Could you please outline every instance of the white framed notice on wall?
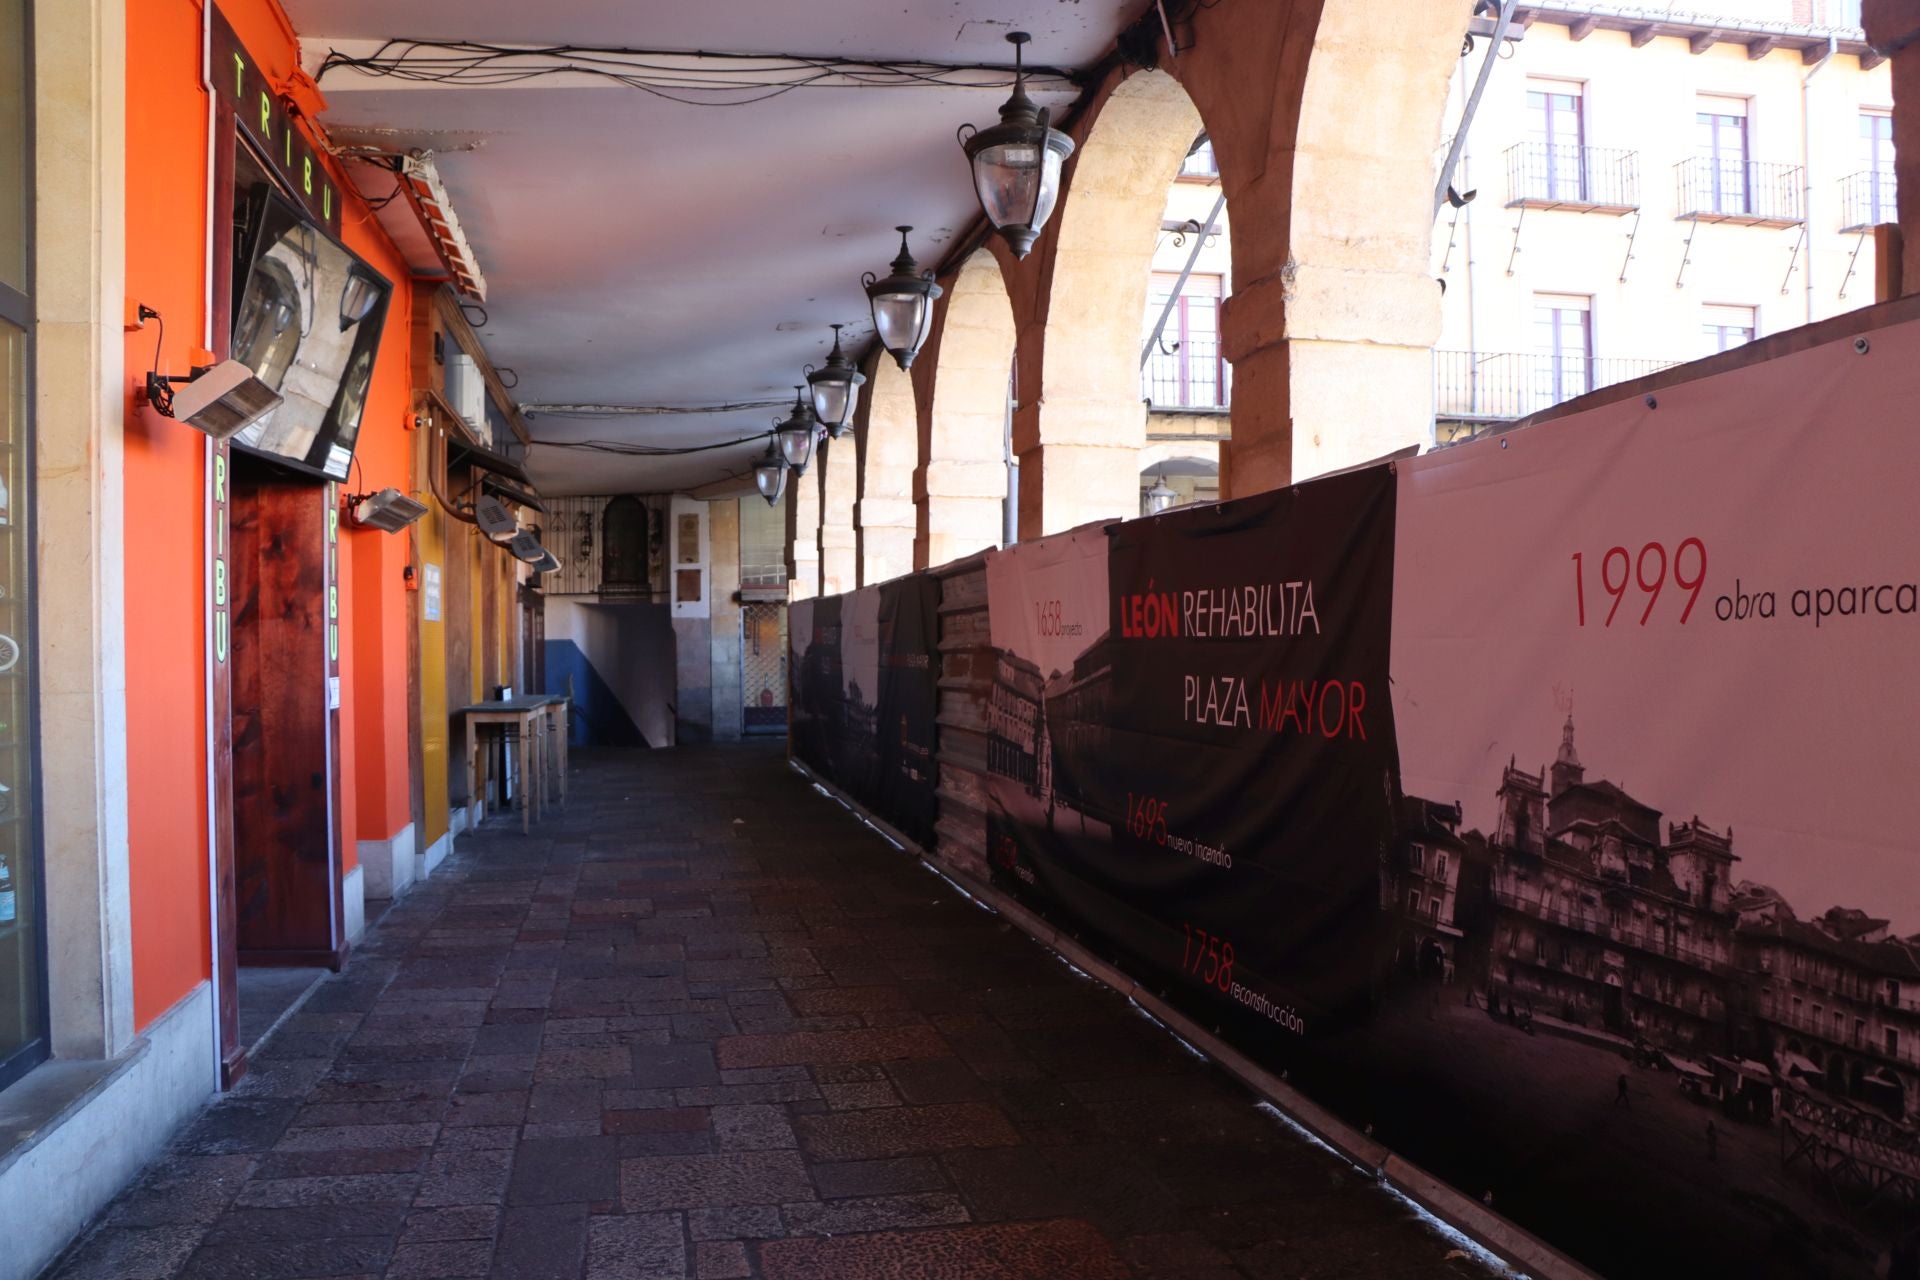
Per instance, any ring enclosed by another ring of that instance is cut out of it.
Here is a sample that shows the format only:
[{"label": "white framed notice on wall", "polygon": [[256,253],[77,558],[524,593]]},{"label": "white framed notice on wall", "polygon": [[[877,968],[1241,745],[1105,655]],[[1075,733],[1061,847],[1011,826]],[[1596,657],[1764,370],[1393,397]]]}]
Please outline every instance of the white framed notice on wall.
[{"label": "white framed notice on wall", "polygon": [[671,518],[668,523],[671,539],[670,558],[673,569],[669,584],[671,610],[674,617],[709,617],[708,530],[708,506],[706,502],[676,495],[671,500]]},{"label": "white framed notice on wall", "polygon": [[442,616],[442,584],[441,565],[426,562],[423,566],[422,603],[424,621],[439,622]]}]

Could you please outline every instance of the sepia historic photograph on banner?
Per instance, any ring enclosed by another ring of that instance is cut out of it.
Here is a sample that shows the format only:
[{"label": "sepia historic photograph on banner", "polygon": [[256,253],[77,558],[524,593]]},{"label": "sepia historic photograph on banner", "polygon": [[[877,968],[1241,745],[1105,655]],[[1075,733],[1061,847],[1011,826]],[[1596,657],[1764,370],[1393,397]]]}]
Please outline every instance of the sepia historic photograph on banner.
[{"label": "sepia historic photograph on banner", "polygon": [[[1877,334],[1867,359],[1845,341],[1639,397],[1402,466],[1392,670],[1404,792],[1401,837],[1380,870],[1381,907],[1392,919],[1396,996],[1384,1005],[1369,1059],[1403,1064],[1371,1078],[1369,1105],[1384,1139],[1610,1275],[1639,1273],[1646,1245],[1613,1231],[1613,1217],[1690,1224],[1660,1241],[1703,1274],[1870,1276],[1920,1201],[1920,848],[1910,806],[1920,754],[1920,682],[1914,679],[1920,539],[1909,508],[1920,474],[1910,408],[1920,394],[1920,325]],[[1395,1092],[1418,1075],[1419,1102]]]}]

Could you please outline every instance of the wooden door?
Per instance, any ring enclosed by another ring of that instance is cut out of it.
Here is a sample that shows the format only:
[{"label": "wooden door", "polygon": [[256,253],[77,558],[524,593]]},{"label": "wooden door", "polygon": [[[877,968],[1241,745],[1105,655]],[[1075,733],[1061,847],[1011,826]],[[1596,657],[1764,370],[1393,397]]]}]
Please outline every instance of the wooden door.
[{"label": "wooden door", "polygon": [[230,464],[230,507],[232,795],[237,952],[241,964],[341,964],[345,948],[336,821],[334,747],[329,700],[328,486],[296,478],[235,451]]}]

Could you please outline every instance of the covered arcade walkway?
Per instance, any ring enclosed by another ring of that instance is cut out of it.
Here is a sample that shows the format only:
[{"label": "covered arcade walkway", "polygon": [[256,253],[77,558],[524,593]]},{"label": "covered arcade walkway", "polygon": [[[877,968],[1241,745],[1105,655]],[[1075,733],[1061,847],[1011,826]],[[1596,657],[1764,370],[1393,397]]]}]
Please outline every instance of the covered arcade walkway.
[{"label": "covered arcade walkway", "polygon": [[1255,1106],[1254,1098],[1133,1009],[934,877],[789,770],[777,745],[600,755],[581,766],[568,811],[529,837],[497,824],[463,840],[451,865],[372,926],[365,945],[280,1028],[238,1090],[215,1103],[53,1269],[60,1280],[156,1280],[161,1277],[723,1278],[992,1277],[1421,1277],[1485,1273],[1409,1207]]}]

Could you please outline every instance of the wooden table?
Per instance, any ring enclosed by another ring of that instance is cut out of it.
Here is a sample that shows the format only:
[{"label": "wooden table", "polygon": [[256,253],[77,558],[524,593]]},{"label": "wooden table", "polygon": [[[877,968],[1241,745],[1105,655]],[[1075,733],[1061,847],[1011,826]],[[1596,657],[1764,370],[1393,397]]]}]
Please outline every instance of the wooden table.
[{"label": "wooden table", "polygon": [[490,724],[517,730],[520,746],[517,787],[511,782],[515,774],[513,753],[503,751],[508,781],[521,814],[523,834],[529,832],[531,819],[538,816],[546,786],[546,741],[552,695],[531,695],[518,698],[475,703],[456,709],[453,714],[464,719],[469,737],[469,797],[478,797],[484,818],[486,773],[482,758],[484,739],[481,730]]}]

